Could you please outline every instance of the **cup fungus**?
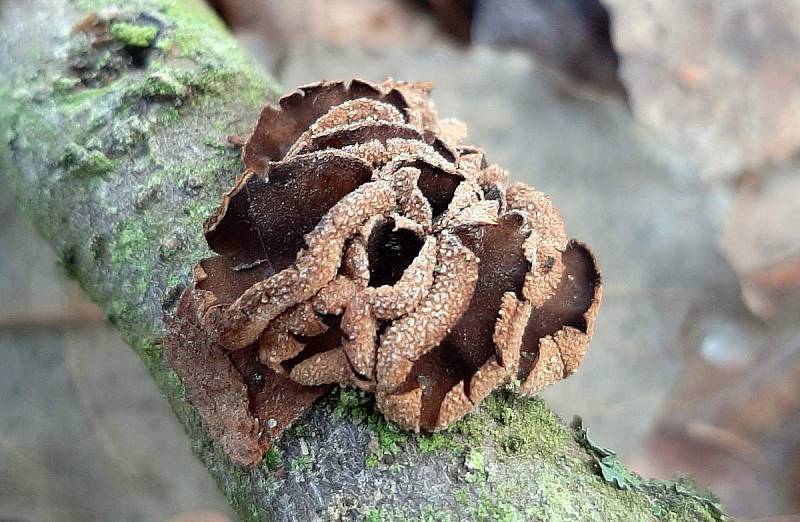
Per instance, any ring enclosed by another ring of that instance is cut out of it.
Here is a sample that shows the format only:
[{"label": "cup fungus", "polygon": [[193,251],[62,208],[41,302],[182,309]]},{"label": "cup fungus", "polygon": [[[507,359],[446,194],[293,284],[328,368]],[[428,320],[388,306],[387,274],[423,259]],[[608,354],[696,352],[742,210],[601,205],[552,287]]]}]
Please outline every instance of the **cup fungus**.
[{"label": "cup fungus", "polygon": [[522,183],[510,183],[506,171],[487,163],[481,150],[460,144],[466,128],[455,120],[438,120],[429,98],[429,84],[386,81],[378,86],[357,80],[308,85],[263,109],[255,129],[242,150],[245,171],[204,226],[208,245],[219,255],[199,262],[165,340],[168,361],[177,371],[210,430],[232,457],[245,465],[257,462],[272,440],[333,384],[353,386],[374,394],[384,416],[407,430],[440,430],[462,417],[498,386],[519,380],[518,393],[530,395],[574,372],[586,352],[601,294],[601,278],[591,252],[582,244],[568,239],[561,217],[547,196]]}]

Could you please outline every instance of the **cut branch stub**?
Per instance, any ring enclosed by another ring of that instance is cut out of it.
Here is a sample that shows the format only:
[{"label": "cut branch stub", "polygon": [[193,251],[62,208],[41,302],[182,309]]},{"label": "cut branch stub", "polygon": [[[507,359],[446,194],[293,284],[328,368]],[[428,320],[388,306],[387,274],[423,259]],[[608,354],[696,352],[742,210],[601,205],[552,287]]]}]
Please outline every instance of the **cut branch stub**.
[{"label": "cut branch stub", "polygon": [[523,184],[509,184],[507,172],[487,163],[481,150],[460,144],[466,130],[462,123],[437,120],[427,85],[387,81],[377,86],[357,80],[309,85],[264,109],[243,150],[245,172],[204,226],[208,244],[219,256],[202,261],[195,270],[193,284],[186,290],[166,343],[168,356],[211,431],[238,462],[253,463],[276,436],[332,384],[355,386],[376,395],[378,406],[388,419],[409,430],[442,430],[463,416],[498,386],[519,379],[521,393],[531,394],[575,371],[590,340],[601,292],[601,279],[594,258],[584,245],[568,240],[561,217],[547,196]]}]

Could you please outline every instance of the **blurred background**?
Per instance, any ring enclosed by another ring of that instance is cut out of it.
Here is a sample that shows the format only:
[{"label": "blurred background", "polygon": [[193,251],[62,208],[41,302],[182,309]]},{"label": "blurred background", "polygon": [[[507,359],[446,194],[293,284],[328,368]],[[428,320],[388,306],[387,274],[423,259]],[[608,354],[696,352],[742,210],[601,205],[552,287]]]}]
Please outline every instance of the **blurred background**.
[{"label": "blurred background", "polygon": [[[800,506],[800,0],[254,0],[213,0],[212,4],[256,61],[288,88],[322,79],[431,80],[440,116],[460,118],[470,126],[467,142],[483,147],[489,159],[551,196],[563,213],[570,233],[594,247],[607,281],[593,346],[578,374],[545,392],[546,399],[565,419],[580,413],[598,443],[615,448],[635,472],[666,478],[685,472],[717,493],[729,513],[740,519],[799,520]],[[62,274],[49,248],[15,209],[11,194],[0,192],[0,346],[0,521],[155,520],[222,522],[232,516],[207,473],[194,458],[181,429],[140,364],[100,312]]]}]

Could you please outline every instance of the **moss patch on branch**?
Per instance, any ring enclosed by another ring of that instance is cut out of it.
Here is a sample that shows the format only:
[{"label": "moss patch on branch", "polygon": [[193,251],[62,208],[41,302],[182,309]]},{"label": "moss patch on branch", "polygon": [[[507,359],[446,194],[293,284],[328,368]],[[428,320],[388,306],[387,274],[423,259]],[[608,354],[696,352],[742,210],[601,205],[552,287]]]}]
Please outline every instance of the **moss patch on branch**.
[{"label": "moss patch on branch", "polygon": [[70,143],[65,150],[62,160],[65,167],[72,173],[79,176],[97,176],[105,174],[112,171],[114,167],[114,163],[100,150],[87,150],[80,146],[74,143]]},{"label": "moss patch on branch", "polygon": [[452,495],[460,508],[424,504],[411,507],[383,498],[375,504],[360,505],[360,511],[367,520],[431,520],[430,513],[436,513],[434,520],[461,520],[466,512],[471,520],[521,522],[527,521],[598,520],[598,514],[602,513],[602,520],[628,521],[636,513],[635,520],[672,521],[686,520],[712,522],[727,519],[716,502],[686,479],[671,481],[646,480],[630,472],[618,461],[617,472],[639,480],[636,486],[622,488],[607,479],[595,465],[593,454],[583,443],[582,431],[568,427],[541,400],[521,398],[507,390],[488,396],[476,411],[445,432],[412,435],[400,432],[373,410],[368,396],[356,390],[344,388],[333,392],[328,408],[336,416],[350,416],[351,420],[366,427],[374,436],[376,443],[367,453],[367,466],[375,476],[374,481],[389,480],[404,466],[423,466],[431,458],[455,459],[459,464]]},{"label": "moss patch on branch", "polygon": [[110,31],[115,40],[125,45],[142,48],[146,48],[153,44],[158,33],[158,28],[152,25],[143,25],[125,22],[115,22],[111,24]]}]

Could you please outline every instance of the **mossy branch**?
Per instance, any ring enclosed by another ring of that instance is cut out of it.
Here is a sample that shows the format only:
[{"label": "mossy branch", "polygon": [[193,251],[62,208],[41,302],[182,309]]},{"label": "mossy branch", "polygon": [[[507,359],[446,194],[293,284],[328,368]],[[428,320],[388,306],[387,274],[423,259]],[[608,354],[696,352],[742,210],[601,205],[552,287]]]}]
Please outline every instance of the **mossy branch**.
[{"label": "mossy branch", "polygon": [[718,506],[682,483],[646,481],[632,474],[559,419],[540,401],[518,399],[507,393],[494,394],[477,411],[446,433],[417,436],[400,432],[376,416],[368,400],[354,391],[341,390],[308,413],[257,468],[248,470],[233,465],[208,436],[174,372],[164,366],[161,350],[164,312],[172,309],[193,263],[207,254],[200,224],[242,169],[237,151],[225,143],[228,134],[247,134],[262,103],[275,100],[279,89],[250,63],[215,15],[199,0],[133,0],[116,4],[104,1],[34,0],[25,4],[5,3],[0,10],[0,131],[0,166],[7,184],[17,192],[21,206],[54,246],[63,265],[124,333],[183,422],[193,447],[243,520],[408,520],[721,520]]}]

